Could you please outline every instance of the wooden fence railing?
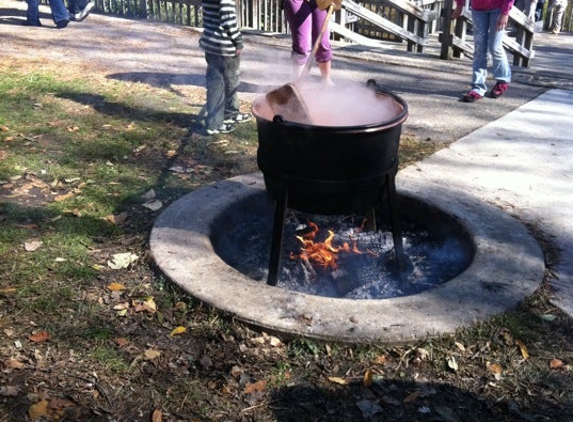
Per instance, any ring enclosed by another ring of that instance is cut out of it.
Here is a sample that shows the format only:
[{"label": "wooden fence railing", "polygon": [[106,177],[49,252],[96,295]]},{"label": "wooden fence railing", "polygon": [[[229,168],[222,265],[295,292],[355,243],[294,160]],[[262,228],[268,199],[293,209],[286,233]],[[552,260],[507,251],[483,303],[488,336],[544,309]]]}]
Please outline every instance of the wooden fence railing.
[{"label": "wooden fence railing", "polygon": [[[445,60],[473,55],[473,47],[468,34],[472,24],[470,12],[465,11],[464,18],[452,23],[451,16],[454,0],[342,0],[342,9],[334,14],[330,29],[335,39],[363,45],[378,45],[383,41],[391,41],[405,44],[408,51],[415,53],[424,51],[430,35],[440,34],[441,50],[440,57]],[[202,15],[201,0],[95,0],[97,12],[111,14],[129,18],[150,19],[196,27],[202,26]],[[287,34],[289,30],[281,6],[281,0],[237,0],[238,19],[241,27],[263,32]],[[510,15],[510,20],[516,31],[515,38],[506,37],[504,45],[514,56],[514,65],[527,67],[534,54],[533,45],[535,26],[519,9],[513,8]],[[564,19],[564,31],[571,30],[571,6],[573,2],[569,2],[569,7]],[[546,13],[546,19],[550,18],[550,13]]]}]

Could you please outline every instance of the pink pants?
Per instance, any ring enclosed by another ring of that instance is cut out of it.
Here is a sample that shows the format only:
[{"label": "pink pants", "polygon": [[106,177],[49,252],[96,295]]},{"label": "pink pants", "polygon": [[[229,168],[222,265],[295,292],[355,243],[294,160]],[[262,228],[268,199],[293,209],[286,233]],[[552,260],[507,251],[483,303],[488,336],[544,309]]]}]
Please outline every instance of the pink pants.
[{"label": "pink pants", "polygon": [[[327,11],[320,10],[317,5],[315,0],[285,0],[284,12],[290,28],[292,39],[292,57],[294,62],[298,65],[304,65],[307,61],[322,28],[323,23],[327,15]],[[332,52],[329,37],[328,25],[325,30],[316,53],[316,60],[318,63],[331,61],[332,57]]]}]

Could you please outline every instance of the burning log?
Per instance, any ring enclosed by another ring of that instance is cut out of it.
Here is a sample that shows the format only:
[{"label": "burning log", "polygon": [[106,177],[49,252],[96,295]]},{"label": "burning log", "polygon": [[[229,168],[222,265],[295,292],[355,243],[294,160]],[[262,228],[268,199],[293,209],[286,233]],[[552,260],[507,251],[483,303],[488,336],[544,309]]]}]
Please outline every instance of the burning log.
[{"label": "burning log", "polygon": [[316,272],[312,266],[312,265],[308,259],[305,255],[300,256],[307,284],[311,282],[316,280],[317,276]]},{"label": "burning log", "polygon": [[360,251],[368,251],[379,254],[391,251],[394,247],[393,234],[390,232],[359,232],[352,230],[334,235],[333,243],[339,244],[347,242],[351,242],[355,244]]}]

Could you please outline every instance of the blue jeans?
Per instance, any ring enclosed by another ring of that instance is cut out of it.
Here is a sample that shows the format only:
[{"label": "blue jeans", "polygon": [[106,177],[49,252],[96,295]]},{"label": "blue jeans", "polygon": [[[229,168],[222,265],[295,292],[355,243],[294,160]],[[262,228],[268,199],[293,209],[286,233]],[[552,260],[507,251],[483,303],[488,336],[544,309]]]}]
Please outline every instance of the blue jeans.
[{"label": "blue jeans", "polygon": [[63,0],[49,0],[49,4],[52,12],[52,18],[55,23],[65,20],[70,20],[70,16],[66,7]]},{"label": "blue jeans", "polygon": [[239,78],[240,56],[230,57],[226,57],[205,52],[205,58],[207,63],[206,78],[206,87],[207,91],[206,106],[207,111],[206,124],[206,129],[217,129],[221,127],[225,119],[232,118],[238,114],[239,108],[238,90],[240,82]]},{"label": "blue jeans", "polygon": [[31,23],[37,23],[40,21],[39,16],[39,0],[27,0],[27,21]]},{"label": "blue jeans", "polygon": [[[70,20],[70,17],[63,0],[49,0],[49,3],[52,14],[53,21],[56,23],[65,20]],[[39,0],[27,0],[27,20],[30,22],[40,22],[39,7]]]},{"label": "blue jeans", "polygon": [[500,8],[495,10],[479,11],[472,10],[472,15],[474,27],[474,45],[473,68],[472,90],[483,96],[487,91],[486,78],[487,80],[487,72],[488,52],[491,54],[493,67],[493,76],[496,81],[508,83],[511,81],[511,70],[502,41],[506,31],[497,31],[496,27],[498,19],[501,13]]}]

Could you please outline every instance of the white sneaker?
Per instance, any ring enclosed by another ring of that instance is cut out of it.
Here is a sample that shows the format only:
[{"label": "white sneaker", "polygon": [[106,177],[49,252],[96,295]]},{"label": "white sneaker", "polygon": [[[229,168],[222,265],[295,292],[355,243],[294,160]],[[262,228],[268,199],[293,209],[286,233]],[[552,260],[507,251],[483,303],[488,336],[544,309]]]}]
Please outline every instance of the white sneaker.
[{"label": "white sneaker", "polygon": [[251,121],[253,117],[251,113],[239,113],[233,118],[229,118],[224,120],[224,123],[231,124],[239,124]]},{"label": "white sneaker", "polygon": [[232,132],[236,129],[236,125],[224,123],[220,128],[216,129],[207,129],[206,131],[208,135],[223,134]]},{"label": "white sneaker", "polygon": [[95,3],[91,2],[88,2],[84,8],[81,12],[74,15],[74,19],[75,21],[80,22],[87,18],[90,13],[95,6]]}]

